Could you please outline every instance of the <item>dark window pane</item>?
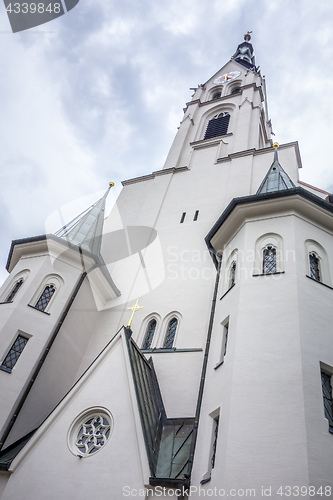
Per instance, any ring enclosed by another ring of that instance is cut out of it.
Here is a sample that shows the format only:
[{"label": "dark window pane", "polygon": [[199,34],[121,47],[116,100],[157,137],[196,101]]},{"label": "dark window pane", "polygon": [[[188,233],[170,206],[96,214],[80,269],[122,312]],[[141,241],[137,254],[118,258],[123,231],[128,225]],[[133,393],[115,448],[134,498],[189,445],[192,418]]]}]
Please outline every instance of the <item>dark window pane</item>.
[{"label": "dark window pane", "polygon": [[164,347],[169,349],[172,348],[178,323],[178,320],[175,318],[173,318],[169,323],[165,340]]},{"label": "dark window pane", "polygon": [[215,420],[214,418],[214,434],[212,448],[211,465],[211,469],[213,469],[215,465],[216,450],[217,444],[218,432],[219,418],[218,416]]},{"label": "dark window pane", "polygon": [[19,334],[4,360],[1,366],[5,366],[7,368],[12,369],[15,365],[23,350],[28,340],[28,339],[20,335]]},{"label": "dark window pane", "polygon": [[207,127],[204,139],[207,139],[227,134],[228,127],[230,116],[229,114],[225,114],[221,113],[209,121]]},{"label": "dark window pane", "polygon": [[236,262],[233,262],[230,267],[229,272],[229,288],[230,288],[235,284],[236,266]]},{"label": "dark window pane", "polygon": [[319,258],[317,257],[315,253],[311,253],[309,254],[310,270],[310,277],[318,281],[321,281],[320,272]]},{"label": "dark window pane", "polygon": [[322,385],[323,398],[325,417],[328,419],[329,423],[329,427],[333,429],[333,399],[332,395],[331,376],[326,373],[322,371],[321,373]]},{"label": "dark window pane", "polygon": [[263,274],[271,274],[276,272],[276,249],[271,246],[267,246],[263,251]]},{"label": "dark window pane", "polygon": [[54,285],[47,285],[44,290],[42,294],[38,300],[35,306],[39,310],[43,311],[45,310],[53,295],[56,289],[55,289]]},{"label": "dark window pane", "polygon": [[144,342],[142,348],[143,349],[150,349],[155,331],[157,322],[155,321],[157,320],[153,319],[149,322],[147,329]]},{"label": "dark window pane", "polygon": [[11,302],[14,298],[18,291],[22,285],[23,283],[23,279],[19,279],[21,280],[17,281],[9,294],[6,299],[5,302]]}]

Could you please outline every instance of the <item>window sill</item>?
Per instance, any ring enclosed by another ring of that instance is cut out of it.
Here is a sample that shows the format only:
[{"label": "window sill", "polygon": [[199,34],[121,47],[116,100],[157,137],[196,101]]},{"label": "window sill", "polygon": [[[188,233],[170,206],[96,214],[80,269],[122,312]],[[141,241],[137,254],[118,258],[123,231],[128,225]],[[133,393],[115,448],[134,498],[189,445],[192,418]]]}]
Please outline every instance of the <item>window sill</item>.
[{"label": "window sill", "polygon": [[210,476],[201,480],[200,483],[202,485],[210,481],[211,479],[211,474]]},{"label": "window sill", "polygon": [[12,301],[6,301],[4,302],[0,302],[0,305],[5,304],[10,304],[14,302]]},{"label": "window sill", "polygon": [[217,364],[214,368],[214,370],[218,369],[224,362],[224,360],[223,360]]},{"label": "window sill", "polygon": [[330,289],[333,290],[333,287],[330,286],[322,282],[315,279],[308,275],[306,275],[306,277],[313,281]]},{"label": "window sill", "polygon": [[12,373],[12,369],[2,365],[0,365],[0,370],[4,371],[8,373]]},{"label": "window sill", "polygon": [[50,315],[50,313],[39,309],[34,306],[33,306],[30,304],[28,304],[28,307],[30,307],[34,309],[35,309],[35,310],[47,315]]},{"label": "window sill", "polygon": [[267,276],[275,275],[284,274],[285,272],[286,271],[280,271],[282,272],[267,273],[255,274],[251,275],[254,277]]},{"label": "window sill", "polygon": [[222,300],[229,292],[235,285],[235,283],[221,296],[220,300]]}]

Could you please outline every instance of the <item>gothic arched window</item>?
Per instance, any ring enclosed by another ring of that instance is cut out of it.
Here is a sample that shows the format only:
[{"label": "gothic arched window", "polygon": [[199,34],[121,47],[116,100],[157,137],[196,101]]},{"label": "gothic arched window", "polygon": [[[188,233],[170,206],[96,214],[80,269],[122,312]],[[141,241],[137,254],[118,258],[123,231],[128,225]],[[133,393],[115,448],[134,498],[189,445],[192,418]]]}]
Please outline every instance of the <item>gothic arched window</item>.
[{"label": "gothic arched window", "polygon": [[15,296],[22,285],[24,281],[23,278],[21,278],[15,283],[8,296],[6,297],[5,302],[12,302]]},{"label": "gothic arched window", "polygon": [[177,328],[178,322],[177,318],[173,317],[169,322],[168,325],[165,339],[163,347],[167,349],[171,349],[173,345],[174,340]]},{"label": "gothic arched window", "polygon": [[318,257],[315,252],[311,252],[309,255],[310,273],[311,278],[312,278],[318,281],[321,281],[320,266],[319,258]]},{"label": "gothic arched window", "polygon": [[51,299],[56,290],[55,286],[52,284],[48,284],[44,289],[44,290],[36,303],[35,308],[41,311],[45,311],[45,310]]},{"label": "gothic arched window", "polygon": [[228,126],[230,118],[230,117],[229,113],[228,113],[223,112],[216,115],[208,122],[205,134],[204,139],[207,139],[227,134]]},{"label": "gothic arched window", "polygon": [[221,92],[217,92],[213,95],[212,100],[215,100],[221,97]]},{"label": "gothic arched window", "polygon": [[276,250],[273,246],[269,245],[263,249],[263,274],[271,274],[276,273]]},{"label": "gothic arched window", "polygon": [[157,323],[155,319],[153,319],[149,321],[146,332],[143,344],[142,349],[150,349],[151,347],[152,342],[154,334],[156,329]]},{"label": "gothic arched window", "polygon": [[236,263],[237,262],[233,261],[229,269],[229,277],[228,286],[229,290],[235,283],[236,273]]}]

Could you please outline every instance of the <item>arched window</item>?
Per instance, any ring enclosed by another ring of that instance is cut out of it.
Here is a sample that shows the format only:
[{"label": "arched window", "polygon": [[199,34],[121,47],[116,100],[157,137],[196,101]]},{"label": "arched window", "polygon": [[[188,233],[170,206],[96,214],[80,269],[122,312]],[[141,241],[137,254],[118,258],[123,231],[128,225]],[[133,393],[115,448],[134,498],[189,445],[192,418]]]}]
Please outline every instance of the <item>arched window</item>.
[{"label": "arched window", "polygon": [[319,258],[318,257],[315,252],[310,252],[312,253],[309,253],[310,276],[312,278],[318,281],[321,281],[320,264]]},{"label": "arched window", "polygon": [[212,100],[215,100],[221,97],[221,92],[215,92],[217,93],[213,94]]},{"label": "arched window", "polygon": [[236,263],[237,262],[233,261],[229,269],[229,275],[228,286],[229,290],[235,283],[236,275]]},{"label": "arched window", "polygon": [[237,94],[241,92],[241,88],[237,87],[233,89],[231,93],[232,95]]},{"label": "arched window", "polygon": [[174,340],[177,328],[178,322],[177,318],[173,317],[169,322],[168,325],[165,339],[163,347],[167,349],[171,349],[173,345]]},{"label": "arched window", "polygon": [[155,319],[153,319],[149,321],[146,332],[143,344],[142,349],[150,349],[154,335],[156,329],[157,323]]},{"label": "arched window", "polygon": [[39,310],[44,312],[51,299],[56,290],[55,286],[52,284],[48,284],[44,289],[44,290],[36,303],[34,307]]},{"label": "arched window", "polygon": [[23,284],[24,281],[23,278],[21,278],[15,283],[8,296],[6,297],[5,302],[12,302],[15,296],[20,288]]},{"label": "arched window", "polygon": [[204,139],[207,139],[227,134],[228,126],[230,118],[230,117],[229,113],[228,113],[223,112],[216,115],[208,122],[205,134]]},{"label": "arched window", "polygon": [[263,249],[263,274],[271,274],[276,273],[276,250],[273,246],[269,245]]}]

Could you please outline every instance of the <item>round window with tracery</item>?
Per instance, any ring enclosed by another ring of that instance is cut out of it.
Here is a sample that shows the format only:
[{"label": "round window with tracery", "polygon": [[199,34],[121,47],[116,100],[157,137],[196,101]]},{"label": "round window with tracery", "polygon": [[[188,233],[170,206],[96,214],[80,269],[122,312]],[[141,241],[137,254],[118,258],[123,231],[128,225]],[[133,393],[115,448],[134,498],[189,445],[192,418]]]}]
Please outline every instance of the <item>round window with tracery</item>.
[{"label": "round window with tracery", "polygon": [[100,409],[95,408],[84,412],[77,417],[70,428],[69,435],[69,447],[74,454],[80,457],[84,457],[91,456],[98,452],[107,442],[111,434],[113,425],[111,413],[105,409],[100,408]]}]

